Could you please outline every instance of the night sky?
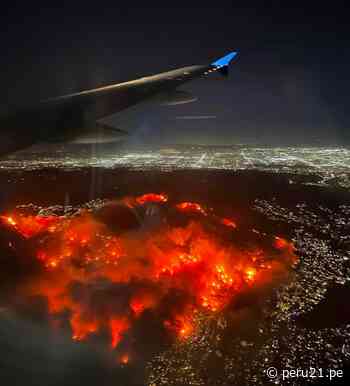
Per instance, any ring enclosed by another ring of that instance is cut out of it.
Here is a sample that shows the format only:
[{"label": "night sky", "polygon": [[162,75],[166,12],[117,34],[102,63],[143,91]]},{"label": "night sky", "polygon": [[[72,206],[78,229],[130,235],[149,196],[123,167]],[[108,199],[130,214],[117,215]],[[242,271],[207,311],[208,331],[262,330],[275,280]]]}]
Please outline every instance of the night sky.
[{"label": "night sky", "polygon": [[[138,126],[144,138],[167,143],[237,143],[282,144],[350,144],[349,85],[349,41],[348,12],[344,4],[328,2],[327,7],[310,5],[301,7],[261,2],[257,5],[242,6],[232,1],[182,3],[178,1],[142,2],[139,6],[134,2],[116,2],[109,4],[97,2],[61,2],[55,7],[53,3],[42,9],[31,2],[24,3],[12,1],[10,6],[2,5],[0,20],[1,63],[0,82],[1,111],[9,106],[90,88],[110,83],[128,80],[187,65],[208,63],[232,50],[240,51],[237,60],[231,64],[229,79],[197,80],[182,87],[200,98],[196,103],[170,108],[151,109],[147,114],[140,115]],[[175,118],[189,115],[211,115],[215,119],[185,120]]]}]

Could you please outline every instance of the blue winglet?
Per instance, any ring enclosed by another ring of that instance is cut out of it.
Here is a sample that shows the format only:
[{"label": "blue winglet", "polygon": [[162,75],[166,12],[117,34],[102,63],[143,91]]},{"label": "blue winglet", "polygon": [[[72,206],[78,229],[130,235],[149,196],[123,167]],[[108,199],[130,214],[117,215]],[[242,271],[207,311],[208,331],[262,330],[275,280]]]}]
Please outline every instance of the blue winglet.
[{"label": "blue winglet", "polygon": [[231,52],[225,56],[220,58],[211,64],[214,66],[219,67],[227,66],[230,62],[237,54],[237,52]]}]

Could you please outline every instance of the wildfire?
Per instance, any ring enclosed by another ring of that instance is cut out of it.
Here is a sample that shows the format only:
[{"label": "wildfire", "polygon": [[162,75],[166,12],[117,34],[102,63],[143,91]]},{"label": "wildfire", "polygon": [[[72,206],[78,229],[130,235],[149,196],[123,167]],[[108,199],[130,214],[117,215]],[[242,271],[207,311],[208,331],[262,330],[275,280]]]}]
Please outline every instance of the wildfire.
[{"label": "wildfire", "polygon": [[127,365],[129,363],[130,359],[128,354],[123,354],[119,359],[120,364],[125,365]]},{"label": "wildfire", "polygon": [[159,204],[166,203],[168,200],[168,196],[164,194],[152,193],[147,193],[145,194],[140,196],[134,197],[129,196],[122,199],[122,201],[127,207],[132,208],[133,208],[139,205],[143,205],[147,203],[155,203]]},{"label": "wildfire", "polygon": [[151,309],[155,307],[157,303],[157,299],[156,294],[144,290],[143,292],[135,295],[131,300],[129,305],[135,317],[136,318],[140,317],[143,312],[148,309]]},{"label": "wildfire", "polygon": [[234,221],[227,218],[222,218],[221,221],[222,224],[228,227],[230,227],[234,229],[238,227],[237,226],[235,222]]},{"label": "wildfire", "polygon": [[257,273],[255,268],[251,267],[247,268],[245,272],[247,281],[250,282],[254,281],[256,274]]},{"label": "wildfire", "polygon": [[12,216],[3,216],[2,218],[10,225],[15,226],[17,225],[16,221],[14,220]]},{"label": "wildfire", "polygon": [[162,194],[148,193],[136,198],[136,202],[141,205],[142,205],[148,202],[159,203],[164,203],[168,201],[168,197],[166,195]]},{"label": "wildfire", "polygon": [[291,244],[286,240],[280,237],[275,236],[275,247],[279,249],[286,249],[290,248]]},{"label": "wildfire", "polygon": [[28,238],[32,237],[44,231],[54,231],[55,225],[60,219],[59,217],[55,216],[43,216],[39,215],[35,216],[27,216],[12,214],[14,215],[10,215],[0,216],[0,220],[4,223],[16,229],[23,237]]},{"label": "wildfire", "polygon": [[192,202],[183,202],[178,204],[177,203],[176,208],[179,210],[183,212],[186,212],[191,213],[189,212],[197,213],[195,212],[205,215],[207,214],[200,204]]},{"label": "wildfire", "polygon": [[[93,211],[80,211],[71,216],[37,215],[26,215],[18,212],[1,216],[2,222],[26,238],[36,236],[34,247],[37,258],[45,268],[40,276],[25,286],[26,294],[43,296],[47,299],[50,316],[54,319],[67,314],[73,340],[78,341],[89,339],[93,335],[109,337],[110,350],[118,350],[122,341],[128,336],[134,325],[147,311],[160,318],[165,330],[179,339],[188,339],[196,329],[193,316],[198,312],[216,313],[228,306],[233,298],[243,291],[259,284],[260,273],[273,270],[278,265],[285,267],[287,262],[291,267],[296,260],[293,244],[279,237],[272,238],[270,251],[265,251],[260,248],[255,251],[242,249],[223,242],[217,234],[204,227],[205,221],[215,220],[210,224],[221,224],[234,228],[238,227],[233,220],[209,215],[199,203],[183,202],[175,205],[187,221],[183,226],[162,225],[147,232],[119,234],[96,218]],[[149,193],[135,198],[129,197],[121,201],[125,206],[134,208],[149,202],[164,204],[168,202],[168,197],[163,194]],[[125,365],[130,361],[127,353],[118,357],[120,363]],[[180,294],[181,302],[176,300],[169,301],[173,293]],[[186,214],[202,213],[198,220]],[[270,255],[274,255],[274,264],[270,264]]]},{"label": "wildfire", "polygon": [[123,333],[129,328],[129,324],[127,320],[124,318],[120,319],[112,319],[110,322],[111,343],[111,345],[112,349],[116,348],[120,341],[121,341]]},{"label": "wildfire", "polygon": [[98,323],[94,321],[86,321],[81,318],[79,314],[74,314],[70,321],[73,333],[72,334],[72,339],[78,341],[84,340],[88,335],[95,333],[98,329]]}]

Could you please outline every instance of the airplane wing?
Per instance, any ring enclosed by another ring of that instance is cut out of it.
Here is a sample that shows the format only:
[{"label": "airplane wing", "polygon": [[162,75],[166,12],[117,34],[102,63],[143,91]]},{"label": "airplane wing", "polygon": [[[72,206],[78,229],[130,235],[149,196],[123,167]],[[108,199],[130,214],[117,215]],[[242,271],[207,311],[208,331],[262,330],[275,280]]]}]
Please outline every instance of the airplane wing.
[{"label": "airplane wing", "polygon": [[202,77],[218,72],[227,77],[229,63],[238,53],[232,52],[209,64],[184,67],[155,75],[143,77],[135,80],[106,86],[53,98],[42,101],[33,107],[17,110],[0,118],[0,155],[22,149],[40,141],[56,142],[76,141],[84,143],[99,142],[109,142],[124,133],[122,129],[111,127],[101,122],[102,119],[146,100],[154,98],[158,99],[160,103],[171,104],[187,103],[195,99],[184,91],[176,90],[179,86],[196,78]]}]

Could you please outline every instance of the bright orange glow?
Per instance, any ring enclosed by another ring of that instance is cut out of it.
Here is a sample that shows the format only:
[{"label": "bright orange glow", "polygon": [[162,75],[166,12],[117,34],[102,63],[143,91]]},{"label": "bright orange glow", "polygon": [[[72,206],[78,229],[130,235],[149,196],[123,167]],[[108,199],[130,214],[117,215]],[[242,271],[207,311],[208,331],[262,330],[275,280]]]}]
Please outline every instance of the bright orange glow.
[{"label": "bright orange glow", "polygon": [[282,249],[286,247],[288,245],[287,241],[282,238],[278,237],[275,237],[275,244],[276,248]]},{"label": "bright orange glow", "polygon": [[245,270],[246,278],[248,282],[252,282],[255,278],[257,272],[255,268],[251,267],[250,267]]},{"label": "bright orange glow", "polygon": [[122,201],[127,207],[132,208],[139,205],[143,205],[147,203],[159,203],[157,204],[165,203],[169,200],[168,199],[167,195],[163,194],[153,193],[147,193],[145,194],[137,197],[133,197],[129,196],[122,199]]},{"label": "bright orange glow", "polygon": [[168,320],[164,321],[164,325],[169,331],[173,331],[179,339],[188,339],[192,334],[194,330],[193,323],[192,325],[191,317],[188,315],[176,315],[172,320]]},{"label": "bright orange glow", "polygon": [[191,324],[189,323],[184,323],[179,331],[180,336],[185,339],[189,337],[193,331],[193,328]]},{"label": "bright orange glow", "polygon": [[294,253],[295,249],[294,245],[291,242],[284,239],[276,236],[275,238],[274,247],[282,251],[287,251],[292,254]]},{"label": "bright orange glow", "polygon": [[204,210],[200,204],[192,202],[183,202],[178,204],[177,203],[176,208],[179,210],[183,212],[195,212],[200,213],[204,215],[206,215],[206,211]]},{"label": "bright orange glow", "polygon": [[[222,233],[226,235],[219,223],[235,228],[235,222],[209,214],[197,203],[183,202],[174,207],[179,211],[176,218],[183,216],[182,225],[172,225],[164,220],[157,228],[121,233],[112,230],[95,216],[93,211],[80,211],[71,216],[53,216],[25,215],[18,211],[0,217],[4,224],[27,238],[32,237],[37,259],[43,266],[42,272],[31,281],[26,281],[22,289],[25,295],[40,295],[47,299],[48,311],[53,320],[66,317],[71,330],[73,340],[78,341],[90,339],[94,336],[109,337],[109,346],[111,350],[124,348],[120,343],[130,335],[135,322],[145,317],[147,312],[160,318],[160,324],[178,339],[188,339],[197,330],[194,315],[198,313],[211,314],[219,312],[230,305],[231,301],[242,292],[260,285],[261,277],[272,277],[273,269],[285,270],[296,262],[293,243],[277,237],[266,238],[264,245],[245,249],[221,238]],[[147,202],[165,203],[168,199],[165,195],[150,193],[135,198],[129,197],[121,201],[125,206],[134,208]],[[183,300],[178,304],[172,293],[181,293]],[[192,213],[203,214],[194,219]],[[123,355],[119,362],[126,364],[130,359],[122,361]]]},{"label": "bright orange glow", "polygon": [[127,365],[129,363],[130,359],[128,354],[124,354],[120,357],[119,362],[123,365]]},{"label": "bright orange glow", "polygon": [[16,226],[17,224],[15,220],[14,221],[13,217],[9,216],[10,217],[5,217],[5,219],[8,223],[9,224],[13,226]]},{"label": "bright orange glow", "polygon": [[131,301],[130,306],[130,307],[133,311],[136,316],[137,316],[141,315],[145,308],[144,304],[140,301],[137,300],[139,299],[135,299]]},{"label": "bright orange glow", "polygon": [[131,299],[130,303],[130,307],[133,312],[135,317],[138,318],[145,310],[154,308],[157,304],[158,300],[157,295],[154,293],[148,292],[144,290],[142,293],[137,294]]},{"label": "bright orange glow", "polygon": [[120,341],[121,341],[123,333],[129,328],[129,324],[127,320],[125,318],[121,319],[112,319],[110,322],[111,343],[111,345],[112,349],[116,348]]},{"label": "bright orange glow", "polygon": [[14,214],[10,216],[0,216],[0,219],[5,223],[13,227],[23,236],[27,238],[34,236],[39,233],[45,231],[49,232],[54,230],[55,223],[57,223],[61,218],[57,216],[43,216],[39,215],[35,216],[21,216]]},{"label": "bright orange glow", "polygon": [[57,224],[55,229],[50,232],[54,234],[53,239],[48,239],[42,248],[38,250],[37,255],[38,259],[44,262],[47,267],[56,267],[65,263],[73,258],[78,263],[85,266],[90,265],[96,265],[100,260],[107,264],[116,265],[118,260],[123,254],[123,250],[119,239],[107,232],[105,226],[95,221],[88,214],[82,214],[79,218],[67,219],[63,219]]},{"label": "bright orange glow", "polygon": [[95,333],[98,329],[98,325],[96,321],[89,320],[85,320],[78,314],[74,314],[70,321],[72,330],[72,339],[78,341],[84,340],[88,335]]},{"label": "bright orange glow", "polygon": [[164,194],[148,193],[136,198],[136,202],[141,205],[142,205],[148,202],[160,203],[164,203],[168,201],[168,197],[165,195]]},{"label": "bright orange glow", "polygon": [[232,228],[234,229],[238,227],[237,226],[235,222],[234,221],[227,218],[222,218],[221,221],[222,224]]}]

